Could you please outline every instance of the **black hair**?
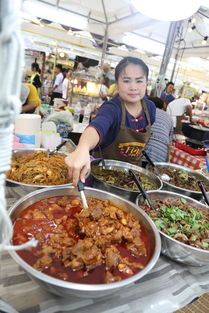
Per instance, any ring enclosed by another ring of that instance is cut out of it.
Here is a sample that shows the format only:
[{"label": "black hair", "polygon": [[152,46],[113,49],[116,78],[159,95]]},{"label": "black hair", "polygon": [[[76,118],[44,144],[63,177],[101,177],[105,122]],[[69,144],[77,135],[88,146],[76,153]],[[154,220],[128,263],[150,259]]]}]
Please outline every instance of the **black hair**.
[{"label": "black hair", "polygon": [[61,64],[57,64],[56,67],[56,68],[60,69],[61,73],[63,69],[62,70],[62,65]]},{"label": "black hair", "polygon": [[63,68],[62,71],[64,78],[65,78],[68,72],[72,70],[69,68]]},{"label": "black hair", "polygon": [[31,64],[31,68],[33,69],[34,67],[38,73],[40,69],[39,67],[39,64],[35,62]]},{"label": "black hair", "polygon": [[169,85],[173,85],[174,87],[174,83],[171,81],[166,84],[166,89]]},{"label": "black hair", "polygon": [[148,66],[142,60],[138,58],[132,57],[125,57],[118,63],[115,69],[115,78],[116,82],[118,82],[119,76],[124,69],[125,69],[128,64],[132,64],[139,65],[143,70],[147,80],[148,80],[149,70]]},{"label": "black hair", "polygon": [[163,109],[163,107],[164,103],[162,99],[158,97],[150,97],[149,95],[148,99],[152,101],[155,105],[157,108],[162,109]]}]

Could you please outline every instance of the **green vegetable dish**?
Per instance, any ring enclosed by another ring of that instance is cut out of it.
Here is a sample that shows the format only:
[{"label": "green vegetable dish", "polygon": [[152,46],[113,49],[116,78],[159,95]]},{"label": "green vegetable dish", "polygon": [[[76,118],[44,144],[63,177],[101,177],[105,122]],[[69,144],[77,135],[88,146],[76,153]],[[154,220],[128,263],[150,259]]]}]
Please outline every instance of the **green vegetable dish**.
[{"label": "green vegetable dish", "polygon": [[191,246],[198,248],[209,250],[209,210],[206,214],[201,208],[195,207],[190,204],[183,198],[175,199],[170,198],[165,200],[156,200],[152,201],[153,206],[154,210],[145,205],[141,206],[146,212],[153,220],[158,229],[175,239]]},{"label": "green vegetable dish", "polygon": [[[118,170],[102,169],[102,167],[98,166],[97,167],[93,167],[91,171],[94,176],[100,180],[117,187],[126,189],[134,191],[138,191],[138,188],[131,176],[126,172],[124,171]],[[137,176],[141,182],[144,189],[147,190],[153,190],[158,188],[154,182],[153,182],[145,175],[144,174],[135,172]]]}]

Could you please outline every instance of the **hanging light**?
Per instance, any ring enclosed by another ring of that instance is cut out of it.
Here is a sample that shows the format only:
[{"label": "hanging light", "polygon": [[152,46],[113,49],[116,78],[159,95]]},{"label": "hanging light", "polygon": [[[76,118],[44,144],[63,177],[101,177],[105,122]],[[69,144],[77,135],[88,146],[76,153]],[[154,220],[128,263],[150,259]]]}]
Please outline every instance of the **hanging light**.
[{"label": "hanging light", "polygon": [[196,26],[194,24],[193,26],[188,28],[188,32],[192,32],[195,28],[196,30]]},{"label": "hanging light", "polygon": [[208,38],[208,36],[205,36],[201,43],[203,44],[201,45],[206,45]]},{"label": "hanging light", "polygon": [[189,2],[189,4],[188,5],[188,1],[176,0],[175,1],[161,0],[156,1],[150,0],[143,1],[135,0],[131,0],[132,3],[135,8],[141,13],[151,18],[158,20],[168,21],[172,21],[183,20],[191,16],[198,11],[199,8],[201,4],[201,0],[194,0]]},{"label": "hanging light", "polygon": [[195,24],[196,22],[196,18],[194,16],[191,21],[191,23]]},{"label": "hanging light", "polygon": [[59,55],[62,59],[65,55],[65,53],[64,52],[60,52]]}]

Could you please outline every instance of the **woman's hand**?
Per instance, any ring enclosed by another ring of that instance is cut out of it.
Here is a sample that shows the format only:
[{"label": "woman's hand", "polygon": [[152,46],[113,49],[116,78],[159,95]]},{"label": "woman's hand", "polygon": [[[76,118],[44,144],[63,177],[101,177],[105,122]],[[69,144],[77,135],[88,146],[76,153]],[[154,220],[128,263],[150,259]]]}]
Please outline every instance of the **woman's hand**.
[{"label": "woman's hand", "polygon": [[90,156],[89,151],[93,149],[98,144],[99,140],[99,136],[97,132],[94,127],[88,126],[84,131],[80,138],[78,145],[75,151],[65,158],[65,161],[68,167],[69,175],[69,176],[73,181],[73,186],[77,186],[79,179],[84,183],[87,174],[90,169]]},{"label": "woman's hand", "polygon": [[79,179],[80,179],[84,184],[86,176],[90,169],[90,159],[89,150],[84,148],[85,147],[79,148],[79,147],[67,157],[65,159],[65,163],[66,163],[68,167],[69,177],[72,178],[74,187],[75,186],[77,186]]}]

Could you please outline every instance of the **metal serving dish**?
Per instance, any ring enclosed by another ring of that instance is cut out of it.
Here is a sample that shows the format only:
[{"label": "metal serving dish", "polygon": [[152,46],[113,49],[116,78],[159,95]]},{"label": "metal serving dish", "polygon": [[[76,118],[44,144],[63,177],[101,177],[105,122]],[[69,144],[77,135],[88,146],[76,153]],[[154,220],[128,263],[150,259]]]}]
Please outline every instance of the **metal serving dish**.
[{"label": "metal serving dish", "polygon": [[[20,187],[21,189],[21,194],[24,195],[41,188],[51,188],[55,186],[51,185],[41,185],[27,184],[20,182],[19,182],[6,178],[6,180],[7,186],[12,187]],[[12,157],[16,156],[23,157],[34,153],[37,151],[47,151],[47,149],[41,148],[33,148],[35,149],[27,148],[20,148],[12,151]],[[71,183],[67,183],[69,184],[57,185],[56,185],[57,187],[66,186],[70,186],[73,184]],[[58,151],[57,153],[64,155],[68,155],[66,153]]]},{"label": "metal serving dish", "polygon": [[[157,187],[153,190],[157,190],[162,189],[163,185],[162,181],[161,180],[158,176],[147,170],[141,167],[128,163],[120,161],[105,159],[105,163],[106,169],[115,170],[119,170],[127,172],[127,176],[128,174],[128,170],[131,169],[135,171],[137,173],[141,173],[148,177],[156,186]],[[141,192],[139,191],[134,191],[114,186],[103,181],[99,179],[94,175],[93,176],[92,171],[90,175],[92,178],[92,183],[93,187],[110,192],[111,192],[120,196],[130,201],[135,202],[137,195]],[[101,159],[97,160],[95,160],[91,162],[91,167],[94,167],[98,166],[102,167]]]},{"label": "metal serving dish", "polygon": [[[204,183],[205,182],[209,183],[209,178],[194,170],[189,169],[189,168],[178,165],[177,164],[160,162],[155,162],[154,164],[159,168],[163,168],[170,167],[174,169],[183,170],[196,177],[198,179],[196,180],[200,180]],[[201,191],[192,191],[188,189],[181,188],[173,185],[166,181],[163,181],[164,186],[163,189],[179,193],[193,198],[198,200],[202,199],[202,195]]]},{"label": "metal serving dish", "polygon": [[[122,281],[106,284],[81,284],[68,282],[51,277],[35,269],[29,265],[14,251],[9,251],[14,260],[26,271],[28,275],[47,290],[60,296],[65,296],[67,297],[72,294],[80,297],[89,298],[95,298],[107,295],[117,291],[121,288],[126,286],[140,279],[151,270],[156,263],[159,257],[161,246],[159,232],[150,218],[143,210],[137,208],[136,204],[130,202],[110,193],[86,187],[85,192],[86,195],[105,200],[109,200],[116,205],[123,208],[134,215],[146,229],[151,245],[151,256],[148,263],[141,271],[129,278],[121,280]],[[21,211],[30,205],[38,201],[49,197],[69,195],[78,195],[77,190],[71,186],[72,187],[57,187],[38,190],[23,197],[15,204],[10,208],[9,213],[13,222],[17,219]]]},{"label": "metal serving dish", "polygon": [[[177,262],[183,263],[189,265],[196,266],[200,266],[209,265],[209,251],[204,250],[199,248],[196,248],[178,241],[175,239],[160,231],[161,237],[161,241],[162,245],[161,250],[162,254]],[[172,198],[177,199],[181,198],[186,199],[188,203],[201,209],[207,213],[209,209],[206,205],[202,204],[198,201],[184,195],[168,191],[161,190],[159,191],[148,191],[147,193],[151,200],[155,200],[160,199],[165,200],[168,198]],[[137,205],[140,209],[140,204],[144,201],[141,195],[139,195],[136,200]]]}]

